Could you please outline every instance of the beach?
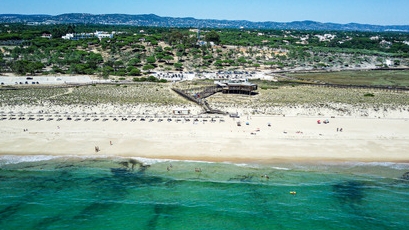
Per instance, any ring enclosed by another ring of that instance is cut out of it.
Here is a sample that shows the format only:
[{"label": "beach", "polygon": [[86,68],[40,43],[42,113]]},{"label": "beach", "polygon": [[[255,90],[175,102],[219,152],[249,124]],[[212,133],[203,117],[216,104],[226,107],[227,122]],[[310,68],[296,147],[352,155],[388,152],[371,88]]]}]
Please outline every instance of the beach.
[{"label": "beach", "polygon": [[89,86],[68,88],[5,90],[1,93],[0,130],[0,207],[0,226],[4,229],[121,229],[126,228],[149,229],[212,229],[347,229],[388,228],[403,229],[407,226],[409,162],[407,154],[409,143],[409,112],[406,92],[399,93],[374,91],[375,98],[362,97],[367,90],[348,90],[305,87],[284,87],[272,90],[262,90],[254,96],[217,94],[207,98],[210,105],[227,114],[206,114],[200,106],[185,100],[170,90],[171,85],[149,84],[120,86]]},{"label": "beach", "polygon": [[[152,111],[163,111],[169,108],[152,108],[150,114],[130,114],[115,113],[114,107],[107,106],[102,113],[78,113],[70,110],[53,113],[31,113],[3,110],[0,134],[0,154],[5,155],[67,155],[140,157],[160,159],[197,160],[216,162],[248,162],[267,163],[287,161],[319,162],[324,161],[351,161],[408,162],[407,149],[409,142],[409,120],[404,113],[387,118],[374,115],[370,117],[348,116],[323,116],[243,114],[237,119],[225,115],[192,114],[188,115],[159,114]],[[37,111],[35,107],[25,106],[24,111]]]}]

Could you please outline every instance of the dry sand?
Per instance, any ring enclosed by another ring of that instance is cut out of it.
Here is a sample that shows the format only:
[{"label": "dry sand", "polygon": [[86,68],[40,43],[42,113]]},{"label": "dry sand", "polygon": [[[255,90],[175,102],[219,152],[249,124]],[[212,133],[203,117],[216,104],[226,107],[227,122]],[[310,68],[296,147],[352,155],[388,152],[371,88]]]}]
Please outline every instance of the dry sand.
[{"label": "dry sand", "polygon": [[[160,116],[163,121],[156,117],[150,122],[147,116],[145,121],[140,120],[141,116],[128,117],[120,114],[111,117],[96,115],[92,118],[87,115],[79,116],[80,121],[68,120],[63,116],[59,122],[55,115],[41,114],[44,120],[38,121],[39,115],[33,115],[34,120],[28,120],[29,116],[15,114],[14,120],[10,120],[11,114],[3,113],[4,120],[0,120],[0,155],[72,155],[140,157],[170,159],[265,163],[281,161],[376,161],[409,162],[409,119],[404,117],[386,118],[309,116],[268,116],[262,115],[244,116],[234,119],[227,116],[215,115],[190,116],[188,121],[184,117],[167,119],[172,115]],[[317,124],[317,120],[323,121],[329,119],[329,124]],[[100,149],[99,153],[94,150],[96,146]],[[241,121],[241,126],[237,126],[237,121]],[[50,116],[54,120],[47,121]],[[19,116],[26,119],[22,121]],[[83,121],[88,117],[89,121]]]}]

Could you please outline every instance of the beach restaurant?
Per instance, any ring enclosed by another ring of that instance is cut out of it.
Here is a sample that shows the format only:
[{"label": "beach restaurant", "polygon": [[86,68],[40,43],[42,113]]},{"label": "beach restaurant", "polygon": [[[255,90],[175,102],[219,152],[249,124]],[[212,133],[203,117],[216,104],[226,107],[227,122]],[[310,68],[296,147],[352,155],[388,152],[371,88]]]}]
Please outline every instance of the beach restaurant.
[{"label": "beach restaurant", "polygon": [[248,81],[247,79],[241,79],[237,80],[221,81],[223,82],[217,81],[214,83],[218,86],[216,87],[222,88],[222,92],[224,93],[228,93],[247,94],[252,94],[254,90],[255,92],[257,89],[257,85],[249,82]]}]

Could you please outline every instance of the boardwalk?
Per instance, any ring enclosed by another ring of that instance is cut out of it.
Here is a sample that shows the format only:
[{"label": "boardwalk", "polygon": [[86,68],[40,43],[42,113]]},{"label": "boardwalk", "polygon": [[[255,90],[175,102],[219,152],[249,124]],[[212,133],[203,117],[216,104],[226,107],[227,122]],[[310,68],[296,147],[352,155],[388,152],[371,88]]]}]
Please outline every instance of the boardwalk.
[{"label": "boardwalk", "polygon": [[185,89],[173,88],[173,90],[183,97],[189,100],[194,102],[203,107],[206,113],[219,114],[226,114],[226,113],[216,109],[212,109],[208,103],[205,99],[210,96],[214,95],[214,94],[219,92],[228,93],[235,93],[251,95],[257,90],[257,85],[250,83],[242,79],[240,80],[221,82],[214,82],[216,84],[199,87],[194,87]]},{"label": "boardwalk", "polygon": [[208,103],[205,99],[206,98],[218,92],[221,92],[222,89],[215,86],[208,86],[210,87],[205,87],[195,88],[187,90],[183,90],[176,88],[172,88],[173,92],[174,91],[183,97],[191,101],[196,103],[201,106],[202,106],[206,113],[215,114],[225,114],[225,112],[216,109],[212,109]]}]

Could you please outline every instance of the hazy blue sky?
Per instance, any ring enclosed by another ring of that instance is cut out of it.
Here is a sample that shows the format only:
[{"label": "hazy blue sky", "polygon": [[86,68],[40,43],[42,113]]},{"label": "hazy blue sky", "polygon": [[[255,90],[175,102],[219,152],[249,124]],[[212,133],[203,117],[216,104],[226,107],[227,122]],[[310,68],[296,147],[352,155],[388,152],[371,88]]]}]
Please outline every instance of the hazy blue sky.
[{"label": "hazy blue sky", "polygon": [[183,17],[193,17],[199,19],[217,19],[285,22],[307,20],[312,20],[322,22],[347,23],[354,22],[367,24],[390,25],[409,25],[409,0],[279,0],[281,1],[273,0],[0,0],[0,14],[46,14],[55,15],[65,13],[80,13],[103,14],[117,13],[130,14],[148,14],[152,13],[160,16]]}]

